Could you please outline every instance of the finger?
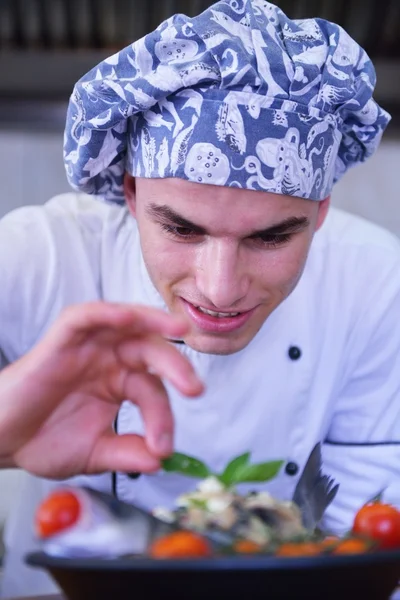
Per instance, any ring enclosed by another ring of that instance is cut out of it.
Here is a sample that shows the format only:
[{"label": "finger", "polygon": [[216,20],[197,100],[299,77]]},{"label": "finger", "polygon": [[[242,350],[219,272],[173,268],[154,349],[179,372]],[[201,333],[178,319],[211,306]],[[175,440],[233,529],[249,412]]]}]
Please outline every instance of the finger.
[{"label": "finger", "polygon": [[64,311],[60,324],[60,335],[64,334],[80,336],[98,330],[108,328],[118,331],[122,331],[128,335],[135,334],[139,335],[157,333],[162,336],[171,338],[180,337],[188,332],[189,324],[182,316],[169,314],[155,308],[138,305],[119,304],[99,302],[71,306]]},{"label": "finger", "polygon": [[189,396],[198,396],[203,392],[204,388],[203,384],[198,376],[189,360],[185,357],[171,344],[163,340],[156,336],[148,336],[132,341],[123,342],[118,346],[117,351],[118,356],[122,363],[128,368],[133,370],[137,369],[139,365],[143,366],[161,378],[165,378],[184,395]]},{"label": "finger", "polygon": [[112,433],[108,433],[99,439],[93,450],[87,465],[87,473],[92,474],[108,472],[120,472],[127,473],[131,472],[150,473],[155,472],[160,469],[161,465],[159,459],[152,454],[146,445],[144,438],[135,434],[117,435]]},{"label": "finger", "polygon": [[123,398],[132,400],[139,408],[141,412],[145,426],[146,435],[145,436],[147,446],[152,454],[158,457],[166,457],[172,453],[173,449],[173,439],[174,421],[167,393],[163,384],[158,377],[150,374],[138,374],[134,373],[127,376],[124,381]]}]

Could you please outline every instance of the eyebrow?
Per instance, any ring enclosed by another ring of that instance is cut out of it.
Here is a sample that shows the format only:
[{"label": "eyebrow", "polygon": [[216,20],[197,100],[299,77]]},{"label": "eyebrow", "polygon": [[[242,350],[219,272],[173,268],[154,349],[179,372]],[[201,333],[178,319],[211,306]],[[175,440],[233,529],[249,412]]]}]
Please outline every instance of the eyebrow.
[{"label": "eyebrow", "polygon": [[167,220],[177,226],[190,229],[199,234],[206,234],[207,232],[204,228],[197,225],[186,219],[174,211],[169,207],[165,205],[159,205],[152,203],[146,209],[147,214],[152,218],[161,219]]},{"label": "eyebrow", "polygon": [[[145,209],[148,216],[152,218],[166,220],[178,227],[188,228],[198,235],[207,235],[206,229],[194,223],[183,217],[166,205],[159,205],[152,203]],[[261,230],[256,230],[250,233],[247,237],[254,237],[270,235],[277,235],[287,233],[295,233],[303,230],[308,227],[310,223],[308,217],[303,216],[299,217],[290,217],[280,222]]]}]

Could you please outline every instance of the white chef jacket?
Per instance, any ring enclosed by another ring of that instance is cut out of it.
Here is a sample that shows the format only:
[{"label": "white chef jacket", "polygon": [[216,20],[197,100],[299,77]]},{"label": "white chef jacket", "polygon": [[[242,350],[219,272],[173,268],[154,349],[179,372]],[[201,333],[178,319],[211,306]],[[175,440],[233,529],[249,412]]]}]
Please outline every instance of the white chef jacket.
[{"label": "white chef jacket", "polygon": [[[168,385],[176,426],[175,449],[198,457],[218,471],[233,457],[250,450],[253,462],[284,458],[285,465],[275,480],[251,488],[266,489],[284,500],[290,498],[312,448],[319,441],[323,442],[324,471],[340,484],[338,495],[327,511],[323,525],[334,532],[345,532],[350,526],[355,512],[362,504],[385,488],[384,498],[400,506],[400,240],[374,224],[331,207],[326,223],[315,235],[301,280],[291,295],[273,313],[246,349],[229,356],[205,355],[177,343],[178,349],[190,359],[207,386],[199,399],[187,399]],[[66,305],[96,300],[137,303],[166,308],[150,280],[142,258],[136,222],[125,207],[107,205],[96,198],[71,193],[58,196],[44,206],[18,209],[0,221],[0,348],[3,365],[14,361],[35,345]],[[3,595],[17,595],[39,593],[55,590],[45,574],[21,566],[23,554],[36,547],[31,528],[33,509],[53,484],[27,475],[23,490],[7,525],[7,553]],[[149,509],[157,505],[172,506],[177,495],[195,486],[195,481],[179,475],[159,473],[134,480],[119,473],[114,479],[114,490],[123,501],[133,501]],[[142,421],[135,406],[125,402],[118,417],[118,433],[142,432]],[[107,474],[94,477],[80,477],[76,481],[112,492],[112,475]]]}]

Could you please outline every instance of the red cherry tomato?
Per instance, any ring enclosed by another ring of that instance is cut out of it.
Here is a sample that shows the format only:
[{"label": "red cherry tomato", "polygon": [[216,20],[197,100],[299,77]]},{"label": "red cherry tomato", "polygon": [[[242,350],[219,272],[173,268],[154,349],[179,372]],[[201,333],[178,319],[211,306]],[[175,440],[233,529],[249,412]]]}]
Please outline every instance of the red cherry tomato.
[{"label": "red cherry tomato", "polygon": [[400,511],[391,505],[380,502],[373,502],[367,504],[360,509],[355,517],[353,527],[353,534],[364,536],[371,538],[377,542],[380,548],[385,549],[397,548],[400,547]]},{"label": "red cherry tomato", "polygon": [[59,533],[72,526],[78,521],[81,511],[80,503],[78,498],[73,492],[65,490],[52,492],[42,503],[37,510],[35,517],[35,526],[37,534],[40,538],[47,538]]}]

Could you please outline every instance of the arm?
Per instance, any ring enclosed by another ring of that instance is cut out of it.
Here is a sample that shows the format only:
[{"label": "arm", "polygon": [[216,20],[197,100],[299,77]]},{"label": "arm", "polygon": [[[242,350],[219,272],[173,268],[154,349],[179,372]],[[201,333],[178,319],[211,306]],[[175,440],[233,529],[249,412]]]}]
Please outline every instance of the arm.
[{"label": "arm", "polygon": [[[74,302],[73,287],[68,285],[70,278],[67,272],[63,282],[59,272],[62,268],[63,258],[57,251],[57,240],[66,243],[66,238],[79,249],[80,241],[67,219],[54,219],[46,206],[40,207],[25,207],[11,212],[0,220],[0,396],[4,395],[4,387],[13,363],[17,362],[34,346],[62,309],[64,304]],[[0,469],[18,468],[12,457],[3,453],[0,448]],[[83,299],[92,299],[93,293],[89,280],[83,295]],[[71,195],[64,195],[62,199],[67,203]],[[71,290],[66,294],[65,288]]]},{"label": "arm", "polygon": [[[196,397],[203,389],[189,362],[165,338],[183,335],[187,330],[187,324],[180,318],[146,307],[112,304],[99,302],[79,305],[64,312],[36,347],[0,373],[0,457],[6,466],[13,464],[41,477],[64,479],[80,474],[92,474],[113,471],[129,472],[134,471],[152,472],[160,469],[160,459],[173,451],[173,419],[166,392],[161,380],[166,379],[184,395]],[[120,406],[126,399],[138,404],[147,430],[144,437],[133,435],[118,436],[111,429]]]},{"label": "arm", "polygon": [[[172,451],[173,421],[167,396],[161,378],[167,379],[183,393],[190,396],[200,393],[202,388],[189,363],[164,337],[182,335],[186,330],[186,324],[162,312],[147,308],[111,304],[95,301],[98,295],[94,282],[96,278],[78,227],[69,218],[68,211],[47,211],[44,207],[18,210],[0,222],[0,348],[3,368],[0,372],[0,464],[2,468],[17,466],[42,477],[63,479],[79,474],[89,474],[107,471],[153,471],[158,468],[160,458]],[[121,403],[128,399],[139,405],[146,425],[146,436],[114,436],[112,426]],[[80,278],[75,277],[78,263]],[[71,248],[75,252],[71,261]]]},{"label": "arm", "polygon": [[[47,205],[39,207],[25,207],[11,212],[0,221],[0,368],[12,363],[29,351],[41,338],[65,307],[81,302],[90,302],[99,298],[95,283],[97,276],[93,271],[79,226],[72,211],[67,210],[74,195],[64,194]],[[80,277],[77,285],[76,268],[79,263]],[[75,260],[70,260],[73,251]]]}]

